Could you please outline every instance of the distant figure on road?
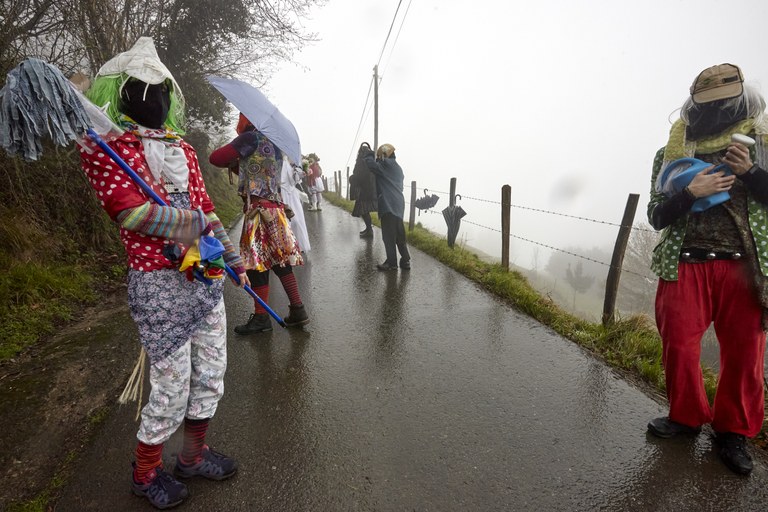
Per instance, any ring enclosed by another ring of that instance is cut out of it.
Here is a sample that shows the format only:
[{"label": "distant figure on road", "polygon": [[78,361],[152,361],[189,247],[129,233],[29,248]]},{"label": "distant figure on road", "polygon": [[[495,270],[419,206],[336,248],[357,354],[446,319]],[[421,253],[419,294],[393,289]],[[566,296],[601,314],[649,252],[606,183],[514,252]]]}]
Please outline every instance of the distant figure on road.
[{"label": "distant figure on road", "polygon": [[369,212],[377,211],[377,203],[376,180],[375,176],[368,168],[365,162],[364,157],[365,153],[371,151],[370,145],[366,142],[360,145],[352,176],[350,178],[350,198],[355,201],[352,213],[352,217],[358,217],[362,218],[365,224],[365,229],[359,233],[362,238],[373,238],[372,220]]},{"label": "distant figure on road", "polygon": [[322,179],[322,170],[319,164],[320,159],[315,153],[311,153],[307,155],[308,165],[307,178],[308,188],[308,192],[310,203],[308,210],[311,211],[322,211],[321,207],[322,193],[325,189]]},{"label": "distant figure on road", "polygon": [[[722,64],[705,69],[699,74],[690,89],[690,96],[682,106],[680,117],[672,126],[667,145],[657,152],[653,166],[651,195],[647,216],[655,229],[663,230],[660,244],[654,249],[652,268],[660,277],[656,300],[656,322],[662,338],[666,386],[670,407],[668,416],[652,420],[647,426],[651,434],[665,438],[683,434],[697,434],[703,424],[711,423],[721,459],[733,472],[748,475],[754,467],[746,446],[746,438],[758,435],[764,420],[764,383],[763,372],[766,322],[768,259],[768,134],[764,99],[756,89],[744,84],[741,70],[733,64]],[[713,408],[709,404],[705,391],[700,363],[701,337],[712,322],[720,345],[720,373]],[[698,173],[683,190],[675,192],[665,187],[664,171],[670,163],[685,157],[694,157],[710,164],[726,164],[732,173],[721,170],[710,174],[712,165]],[[721,192],[728,192],[731,199],[702,210],[696,201]],[[748,135],[758,141],[753,147],[731,140],[734,134]]]},{"label": "distant figure on road", "polygon": [[[132,49],[117,56],[103,65],[87,95],[96,105],[105,107],[108,115],[126,131],[109,144],[151,187],[168,206],[158,205],[108,157],[97,147],[90,153],[81,149],[82,166],[104,209],[120,227],[120,234],[128,259],[128,303],[139,333],[141,343],[149,357],[149,380],[151,389],[147,403],[142,410],[131,487],[133,493],[147,498],[153,506],[163,509],[177,505],[189,496],[186,486],[177,479],[198,476],[219,481],[233,475],[238,467],[234,460],[208,448],[205,443],[207,430],[224,390],[223,381],[227,365],[226,319],[221,280],[214,280],[210,286],[197,281],[188,281],[179,268],[177,248],[188,247],[209,225],[225,249],[224,260],[239,276],[242,284],[248,284],[243,263],[216,214],[206,190],[195,151],[179,135],[183,120],[183,97],[176,82],[158,57],[152,39],[142,36]],[[184,428],[183,446],[177,458],[173,474],[164,470],[162,457],[163,445],[182,424]]]},{"label": "distant figure on road", "polygon": [[403,192],[404,174],[395,157],[395,148],[390,144],[383,144],[377,149],[375,160],[373,150],[361,148],[364,160],[370,172],[375,175],[376,181],[378,213],[381,221],[382,236],[386,252],[386,260],[376,266],[381,271],[396,270],[398,265],[397,250],[400,254],[399,267],[404,270],[410,270],[410,259],[403,222],[405,204]]},{"label": "distant figure on road", "polygon": [[[303,259],[288,220],[280,190],[282,167],[282,152],[241,113],[236,131],[240,134],[231,142],[213,151],[209,158],[212,165],[233,169],[239,176],[238,190],[244,202],[244,220],[240,242],[240,252],[255,293],[268,303],[269,289],[269,271],[273,270],[278,277],[289,299],[289,315],[283,319],[287,326],[301,326],[310,322],[300,295],[297,282],[292,267],[303,264]],[[271,317],[259,303],[254,300],[254,312],[246,323],[236,326],[234,330],[238,335],[272,331]]]},{"label": "distant figure on road", "polygon": [[291,165],[286,155],[283,156],[281,179],[281,194],[284,204],[292,211],[289,219],[291,228],[296,238],[300,251],[306,254],[311,248],[308,235],[302,203],[300,196],[301,192],[296,188],[297,184],[301,183],[304,173],[300,167]]}]

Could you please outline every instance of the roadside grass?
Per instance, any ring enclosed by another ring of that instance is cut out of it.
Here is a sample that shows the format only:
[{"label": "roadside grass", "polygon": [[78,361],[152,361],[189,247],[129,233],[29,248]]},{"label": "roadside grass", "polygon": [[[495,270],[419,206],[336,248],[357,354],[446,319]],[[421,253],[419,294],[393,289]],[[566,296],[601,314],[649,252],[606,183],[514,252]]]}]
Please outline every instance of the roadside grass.
[{"label": "roadside grass", "polygon": [[[412,232],[406,229],[409,244],[414,246],[481,285],[519,310],[551,328],[559,334],[596,354],[614,367],[638,377],[663,394],[665,385],[662,363],[661,339],[648,317],[637,315],[618,319],[612,324],[604,326],[600,323],[587,321],[567,312],[533,288],[522,274],[516,271],[507,271],[499,264],[483,262],[476,254],[462,247],[448,247],[446,238],[436,235],[417,224]],[[717,376],[712,369],[703,368],[707,396],[712,400],[716,389]],[[339,197],[332,193],[326,193],[325,197],[328,202],[351,212],[355,203]],[[376,216],[372,215],[375,224],[380,225]]]},{"label": "roadside grass", "polygon": [[91,304],[96,300],[97,294],[94,284],[94,278],[81,264],[65,263],[26,262],[14,260],[4,253],[0,258],[0,267],[4,268],[6,275],[0,282],[0,361],[9,359],[25,348],[35,343],[40,336],[52,333],[58,324],[72,319],[77,310],[84,305]]},{"label": "roadside grass", "polygon": [[[124,254],[115,225],[98,206],[90,190],[85,189],[84,205],[58,196],[54,201],[60,205],[56,214],[70,219],[48,224],[41,222],[34,213],[24,209],[0,207],[0,266],[3,276],[0,280],[0,362],[5,361],[53,333],[64,323],[74,319],[84,306],[93,305],[103,296],[112,292],[125,281],[126,271]],[[233,185],[229,184],[225,173],[206,170],[206,182],[223,224],[228,227],[241,213],[242,203]],[[69,174],[79,178],[79,168]],[[83,220],[77,216],[79,207]]]}]

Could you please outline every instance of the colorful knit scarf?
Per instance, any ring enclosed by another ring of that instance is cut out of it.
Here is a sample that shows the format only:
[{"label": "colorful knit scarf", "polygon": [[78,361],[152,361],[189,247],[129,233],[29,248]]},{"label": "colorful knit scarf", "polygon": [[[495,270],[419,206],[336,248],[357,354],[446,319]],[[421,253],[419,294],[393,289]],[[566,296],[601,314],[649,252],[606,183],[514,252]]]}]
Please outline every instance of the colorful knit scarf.
[{"label": "colorful knit scarf", "polygon": [[[716,135],[695,141],[686,139],[686,124],[681,120],[676,121],[671,128],[668,142],[665,148],[664,157],[664,162],[670,162],[681,158],[692,157],[696,154],[710,154],[726,149],[731,142],[731,136],[736,133],[747,135],[755,132],[755,123],[754,119],[749,118],[735,124],[726,130]],[[764,134],[759,134],[763,143],[768,142],[768,137]]]}]

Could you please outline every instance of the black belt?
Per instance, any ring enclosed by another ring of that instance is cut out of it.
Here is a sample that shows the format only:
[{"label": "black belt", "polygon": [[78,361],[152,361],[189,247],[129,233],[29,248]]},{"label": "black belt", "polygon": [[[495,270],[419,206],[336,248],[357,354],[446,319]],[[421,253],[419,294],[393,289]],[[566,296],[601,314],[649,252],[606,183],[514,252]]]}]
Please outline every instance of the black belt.
[{"label": "black belt", "polygon": [[743,254],[737,251],[731,252],[722,252],[693,248],[685,248],[681,250],[680,257],[680,261],[701,260],[699,261],[714,260],[737,260],[742,258]]}]

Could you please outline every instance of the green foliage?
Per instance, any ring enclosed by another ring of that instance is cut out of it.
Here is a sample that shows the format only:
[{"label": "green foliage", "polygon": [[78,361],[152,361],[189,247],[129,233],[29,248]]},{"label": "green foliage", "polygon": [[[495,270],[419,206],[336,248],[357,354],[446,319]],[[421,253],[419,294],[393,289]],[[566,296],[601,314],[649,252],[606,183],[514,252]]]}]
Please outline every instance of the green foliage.
[{"label": "green foliage", "polygon": [[0,265],[7,270],[7,275],[0,282],[0,361],[12,357],[22,349],[38,340],[40,335],[51,333],[57,324],[70,319],[80,304],[91,303],[96,297],[92,277],[80,265],[70,264],[13,261],[7,254],[0,254]]},{"label": "green foliage", "polygon": [[[500,264],[485,263],[475,254],[461,247],[448,248],[446,239],[436,235],[418,225],[407,234],[409,243],[480,284],[518,309],[567,338],[592,351],[613,366],[638,376],[662,392],[665,388],[663,369],[661,340],[655,328],[645,316],[640,315],[618,320],[606,326],[584,320],[563,310],[550,299],[537,292],[519,272],[507,272]],[[704,368],[705,385],[709,398],[713,399],[717,381],[715,373],[710,369]],[[333,193],[324,193],[326,200],[351,212],[354,203],[338,197]]]}]

